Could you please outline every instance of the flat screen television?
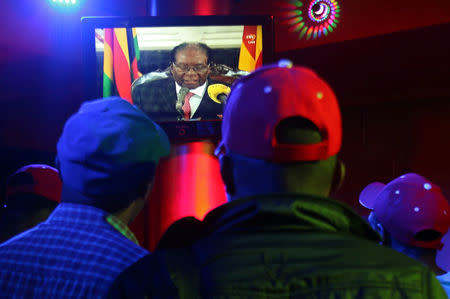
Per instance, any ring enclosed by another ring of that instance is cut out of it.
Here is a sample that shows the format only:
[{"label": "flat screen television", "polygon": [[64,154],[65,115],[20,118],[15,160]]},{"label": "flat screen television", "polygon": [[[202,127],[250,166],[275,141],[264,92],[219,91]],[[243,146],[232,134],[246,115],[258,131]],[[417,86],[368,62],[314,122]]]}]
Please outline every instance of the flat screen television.
[{"label": "flat screen television", "polygon": [[[271,16],[205,16],[153,17],[82,17],[83,52],[85,67],[85,87],[87,100],[118,95],[137,105],[165,130],[172,142],[181,142],[219,138],[222,112],[226,102],[226,96],[235,79],[245,75],[255,67],[272,62],[274,55],[273,21]],[[206,61],[201,60],[184,60],[174,54],[173,49],[185,43],[201,43],[209,48]],[[184,84],[194,93],[194,99],[190,103],[191,111],[185,111],[185,101],[180,91]],[[197,83],[202,85],[197,88]],[[188,72],[190,77],[186,79]]]}]

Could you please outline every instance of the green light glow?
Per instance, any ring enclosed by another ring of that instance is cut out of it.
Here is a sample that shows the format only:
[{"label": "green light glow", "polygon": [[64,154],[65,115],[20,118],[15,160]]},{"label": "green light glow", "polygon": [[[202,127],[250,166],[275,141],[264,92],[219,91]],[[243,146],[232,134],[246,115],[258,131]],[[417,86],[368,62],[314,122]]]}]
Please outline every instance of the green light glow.
[{"label": "green light glow", "polygon": [[304,37],[306,33],[308,28],[305,26],[302,30],[299,35],[299,39],[300,39]]},{"label": "green light glow", "polygon": [[[341,9],[338,2],[335,0],[311,0],[307,2],[305,7],[303,2],[299,0],[282,0],[289,4],[290,9],[285,10],[283,14],[284,24],[288,24],[290,32],[299,32],[298,39],[306,38],[307,40],[320,38],[323,36],[327,36],[333,32],[339,22],[338,18],[341,18]],[[323,14],[317,15],[313,11],[313,6],[319,3],[323,12],[325,6],[326,10]]]},{"label": "green light glow", "polygon": [[310,28],[309,29],[307,33],[307,39],[308,41],[311,37],[313,32],[313,28],[312,27]]},{"label": "green light glow", "polygon": [[304,25],[304,23],[302,22],[298,24],[297,24],[292,27],[295,32],[298,32]]}]

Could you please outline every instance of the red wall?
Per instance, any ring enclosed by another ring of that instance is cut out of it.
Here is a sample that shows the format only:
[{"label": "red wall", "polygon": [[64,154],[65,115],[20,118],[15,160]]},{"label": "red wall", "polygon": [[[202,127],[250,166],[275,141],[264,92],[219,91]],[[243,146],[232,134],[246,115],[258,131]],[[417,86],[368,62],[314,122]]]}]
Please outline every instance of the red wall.
[{"label": "red wall", "polygon": [[[85,0],[79,10],[72,13],[60,14],[50,7],[46,0],[0,1],[0,9],[4,26],[0,26],[0,66],[3,96],[1,101],[5,109],[0,110],[0,144],[11,146],[28,147],[45,151],[52,151],[64,120],[74,111],[82,101],[82,70],[80,28],[80,17],[84,15],[128,15],[141,16],[146,14],[148,4],[146,0],[121,1],[117,0]],[[276,48],[279,52],[341,41],[450,21],[450,1],[431,0],[426,3],[415,0],[375,1],[346,0],[341,2],[342,16],[336,31],[324,38],[311,41],[300,40],[277,22],[276,33]],[[206,14],[210,13],[243,15],[248,14],[279,14],[281,1],[263,0],[182,0],[158,0],[159,15]],[[340,63],[323,57],[324,63]],[[335,54],[327,52],[327,57]]]},{"label": "red wall", "polygon": [[[208,10],[211,14],[228,15],[246,15],[263,14],[276,16],[276,51],[284,51],[365,37],[437,24],[450,22],[450,1],[442,0],[430,0],[426,1],[412,0],[397,0],[393,1],[383,0],[337,0],[341,8],[341,18],[336,30],[325,38],[313,40],[298,39],[298,33],[289,32],[287,26],[279,19],[283,14],[286,3],[294,2],[290,0],[199,0],[165,0],[160,2],[159,15],[178,15],[207,14]],[[303,0],[304,7],[309,1]]]},{"label": "red wall", "polygon": [[[450,146],[449,136],[450,90],[449,25],[435,26],[385,35],[380,34],[450,22],[450,1],[384,0],[341,0],[342,14],[337,30],[324,39],[310,41],[300,40],[277,23],[276,32],[277,56],[291,58],[295,62],[313,67],[334,87],[341,102],[344,119],[344,144],[342,154],[348,169],[348,179],[337,196],[356,206],[357,195],[364,185],[374,180],[386,181],[407,171],[417,171],[443,187],[445,193],[450,194],[449,158],[447,153]],[[0,72],[2,93],[0,115],[0,147],[10,149],[8,156],[2,157],[2,172],[6,173],[36,156],[30,155],[32,151],[52,153],[65,120],[75,111],[83,100],[81,47],[79,18],[83,15],[145,15],[147,8],[146,0],[123,1],[115,0],[85,0],[85,6],[75,13],[61,15],[49,8],[44,0],[22,1],[0,1],[3,24],[0,28]],[[271,0],[231,0],[227,1],[185,0],[159,0],[160,15],[214,14],[278,14],[279,2]]]},{"label": "red wall", "polygon": [[[450,21],[450,2],[443,0],[431,0],[427,1],[409,0],[397,0],[393,1],[381,0],[337,0],[341,8],[341,15],[336,30],[324,38],[313,40],[298,39],[298,33],[288,32],[288,27],[277,20],[276,27],[276,51],[283,51],[360,38],[436,24],[445,23]],[[286,0],[241,0],[233,2],[231,13],[244,15],[247,14],[266,14],[278,16],[282,16],[283,12],[282,8],[285,4],[294,1]],[[302,0],[304,7],[309,1]]]},{"label": "red wall", "polygon": [[289,57],[297,64],[305,65],[314,69],[329,82],[336,92],[342,109],[344,137],[341,157],[347,166],[347,178],[342,188],[335,196],[358,208],[357,196],[365,185],[373,181],[387,182],[406,172],[416,172],[423,175],[440,186],[450,199],[450,157],[448,153],[450,146],[450,56],[450,27],[449,23],[372,37],[278,53],[279,57]]}]

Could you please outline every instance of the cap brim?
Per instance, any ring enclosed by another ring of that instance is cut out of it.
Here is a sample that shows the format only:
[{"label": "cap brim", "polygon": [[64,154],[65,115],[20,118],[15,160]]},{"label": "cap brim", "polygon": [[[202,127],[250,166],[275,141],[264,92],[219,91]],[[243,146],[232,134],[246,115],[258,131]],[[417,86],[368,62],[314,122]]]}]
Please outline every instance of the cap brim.
[{"label": "cap brim", "polygon": [[436,257],[436,265],[443,270],[449,273],[450,269],[450,230],[442,237],[441,242],[443,243],[443,247],[439,250],[437,250]]},{"label": "cap brim", "polygon": [[365,187],[362,191],[359,196],[359,201],[361,205],[367,208],[372,210],[375,205],[375,204],[377,197],[385,187],[385,184],[378,182],[374,182]]}]

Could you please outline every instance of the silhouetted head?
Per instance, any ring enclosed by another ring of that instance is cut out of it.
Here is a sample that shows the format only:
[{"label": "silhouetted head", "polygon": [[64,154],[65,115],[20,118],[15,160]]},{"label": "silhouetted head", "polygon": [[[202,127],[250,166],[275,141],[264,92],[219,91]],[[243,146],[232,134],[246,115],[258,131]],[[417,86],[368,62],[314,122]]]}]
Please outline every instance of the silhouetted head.
[{"label": "silhouetted head", "polygon": [[18,170],[7,179],[5,199],[0,208],[0,243],[20,233],[33,227],[46,219],[58,204],[60,201],[62,184],[57,170],[49,165],[39,164],[32,164],[23,167]]},{"label": "silhouetted head", "polygon": [[66,123],[57,145],[57,163],[63,183],[62,202],[80,203],[94,206],[112,213],[125,209],[138,198],[145,198],[150,189],[155,173],[156,167],[161,157],[168,155],[170,148],[168,138],[164,131],[139,109],[123,99],[116,97],[112,97],[85,103]]},{"label": "silhouetted head", "polygon": [[326,82],[310,69],[303,67],[294,67],[282,60],[278,65],[273,65],[261,68],[234,83],[225,109],[222,126],[222,139],[217,150],[221,163],[221,170],[230,200],[246,196],[271,193],[300,193],[327,196],[334,182],[340,181],[336,176],[337,163],[336,154],[340,151],[342,135],[341,117],[337,100],[334,93]]},{"label": "silhouetted head", "polygon": [[365,207],[372,210],[369,216],[369,223],[383,238],[384,244],[422,262],[438,273],[450,271],[450,235],[446,236],[450,226],[450,207],[440,188],[425,178],[415,173],[407,173],[386,184],[375,182],[370,184],[364,188],[359,197],[360,203]]}]

